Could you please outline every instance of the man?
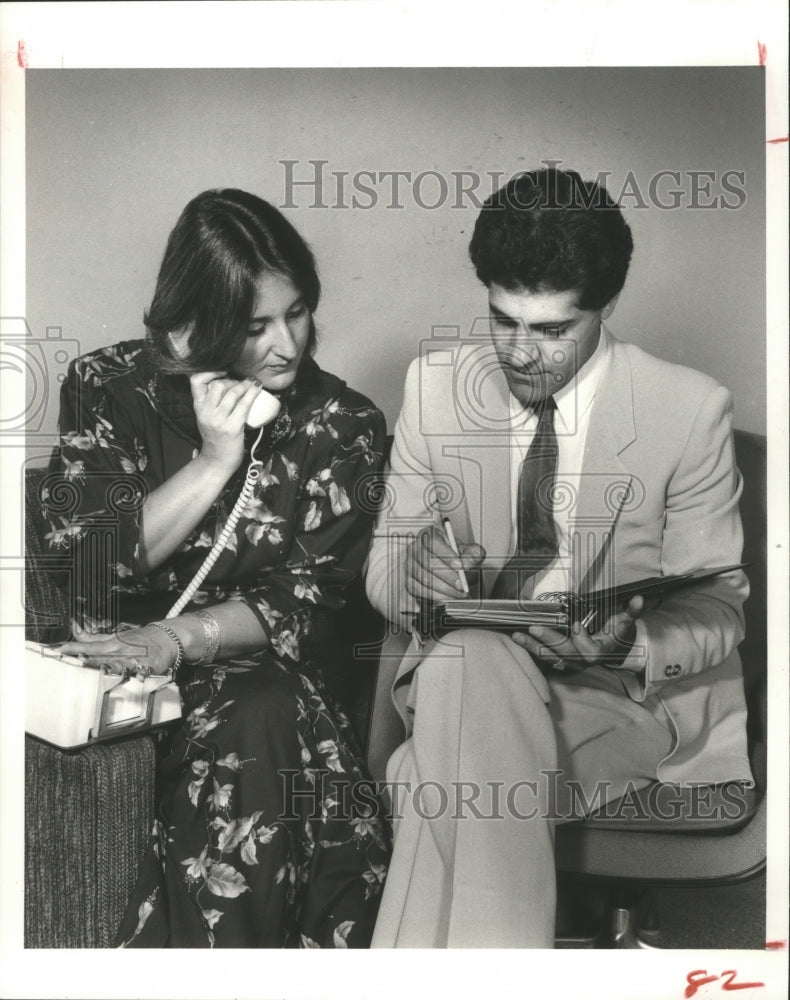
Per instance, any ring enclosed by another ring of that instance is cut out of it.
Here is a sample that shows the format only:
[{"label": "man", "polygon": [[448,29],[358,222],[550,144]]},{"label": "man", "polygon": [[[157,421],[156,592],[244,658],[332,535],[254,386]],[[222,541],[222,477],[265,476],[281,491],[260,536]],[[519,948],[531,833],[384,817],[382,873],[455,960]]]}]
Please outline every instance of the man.
[{"label": "man", "polygon": [[[553,825],[658,780],[689,784],[751,778],[746,750],[744,696],[737,646],[743,636],[742,606],[749,586],[739,570],[650,604],[636,596],[589,632],[576,626],[567,637],[544,626],[512,636],[469,628],[405,648],[404,624],[421,603],[471,595],[529,598],[551,592],[581,591],[739,562],[742,542],[729,393],[705,375],[665,362],[613,337],[603,325],[624,285],[632,250],[631,232],[603,187],[553,168],[517,176],[485,203],[475,227],[469,255],[488,293],[490,342],[435,339],[409,370],[388,473],[388,500],[377,524],[367,577],[369,598],[394,626],[383,670],[403,724],[387,768],[396,814],[394,855],[373,944],[382,947],[552,947],[555,915]],[[374,727],[372,754],[381,749]]]}]

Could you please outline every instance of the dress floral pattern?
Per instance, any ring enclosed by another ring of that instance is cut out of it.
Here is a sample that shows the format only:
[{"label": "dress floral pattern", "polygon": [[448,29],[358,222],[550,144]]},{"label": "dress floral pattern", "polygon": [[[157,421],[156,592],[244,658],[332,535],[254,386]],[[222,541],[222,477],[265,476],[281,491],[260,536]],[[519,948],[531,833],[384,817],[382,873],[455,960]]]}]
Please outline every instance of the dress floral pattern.
[{"label": "dress floral pattern", "polygon": [[[271,642],[268,650],[204,665],[182,667],[178,679],[184,705],[184,722],[171,737],[167,757],[160,762],[157,818],[143,870],[118,934],[120,946],[363,947],[369,944],[387,864],[389,841],[382,810],[362,770],[349,723],[327,691],[321,669],[326,614],[343,606],[343,591],[361,571],[368,547],[373,515],[364,501],[366,479],[380,468],[385,429],[381,413],[365,398],[306,358],[275,422],[266,428],[254,456],[263,463],[262,474],[224,550],[185,611],[234,599],[248,604]],[[144,578],[138,570],[139,512],[146,495],[193,458],[200,443],[187,379],[157,372],[143,341],[129,341],[86,355],[72,364],[61,395],[61,440],[41,493],[50,551],[72,558],[71,599],[74,615],[92,632],[163,618],[194,574],[224,525],[242,488],[246,464],[229,482],[206,516],[167,563]],[[84,557],[96,532],[104,533],[106,587],[97,586],[95,562]]]}]

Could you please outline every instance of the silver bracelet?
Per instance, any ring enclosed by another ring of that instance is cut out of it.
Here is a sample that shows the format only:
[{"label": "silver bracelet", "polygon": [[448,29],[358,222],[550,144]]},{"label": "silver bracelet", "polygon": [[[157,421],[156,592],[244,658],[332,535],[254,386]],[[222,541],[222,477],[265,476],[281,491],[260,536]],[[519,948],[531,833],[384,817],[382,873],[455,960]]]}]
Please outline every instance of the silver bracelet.
[{"label": "silver bracelet", "polygon": [[199,611],[194,613],[195,619],[200,623],[203,636],[203,647],[199,657],[192,662],[196,665],[201,665],[214,662],[220,649],[221,633],[219,625],[215,618],[208,611]]},{"label": "silver bracelet", "polygon": [[156,627],[162,630],[172,639],[176,646],[177,650],[177,654],[176,659],[170,669],[170,673],[175,676],[178,670],[184,661],[185,657],[184,647],[179,637],[173,629],[162,621],[154,621],[149,623],[151,626]]}]

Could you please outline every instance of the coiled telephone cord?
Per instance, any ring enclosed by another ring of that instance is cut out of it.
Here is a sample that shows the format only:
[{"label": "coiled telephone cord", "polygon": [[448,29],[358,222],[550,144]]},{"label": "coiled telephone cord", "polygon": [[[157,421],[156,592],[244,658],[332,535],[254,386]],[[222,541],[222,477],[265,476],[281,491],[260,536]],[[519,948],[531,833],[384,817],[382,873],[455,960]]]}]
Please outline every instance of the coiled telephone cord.
[{"label": "coiled telephone cord", "polygon": [[256,485],[260,479],[264,464],[253,456],[265,429],[262,427],[250,451],[250,462],[241,492],[220,534],[200,567],[180,597],[166,615],[166,620],[178,616],[189,602],[222,553],[244,510],[251,499]]}]

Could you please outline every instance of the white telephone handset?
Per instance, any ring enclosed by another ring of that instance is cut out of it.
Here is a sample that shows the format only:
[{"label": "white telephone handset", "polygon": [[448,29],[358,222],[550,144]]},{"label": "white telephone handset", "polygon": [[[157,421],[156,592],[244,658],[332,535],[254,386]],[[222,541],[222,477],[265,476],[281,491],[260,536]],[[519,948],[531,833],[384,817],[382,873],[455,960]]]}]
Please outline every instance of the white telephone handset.
[{"label": "white telephone handset", "polygon": [[[259,428],[271,422],[278,416],[281,406],[279,399],[261,387],[258,395],[253,403],[247,418],[246,425],[251,428]],[[183,360],[187,357],[186,342],[187,334],[178,335],[170,331],[167,337],[172,351],[175,355]]]},{"label": "white telephone handset", "polygon": [[264,389],[260,389],[259,394],[254,401],[247,418],[247,426],[254,428],[259,428],[269,423],[276,418],[280,411],[281,405],[279,399]]}]

